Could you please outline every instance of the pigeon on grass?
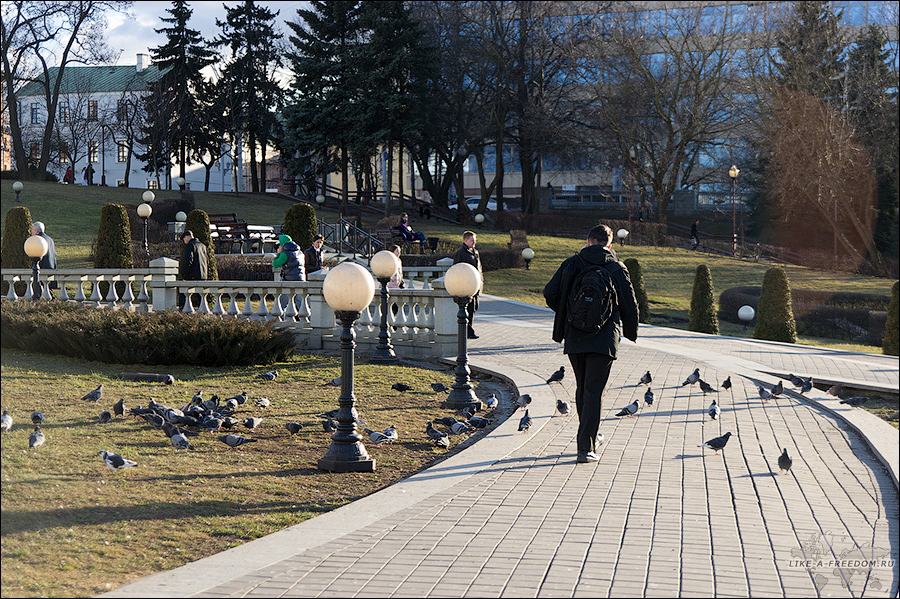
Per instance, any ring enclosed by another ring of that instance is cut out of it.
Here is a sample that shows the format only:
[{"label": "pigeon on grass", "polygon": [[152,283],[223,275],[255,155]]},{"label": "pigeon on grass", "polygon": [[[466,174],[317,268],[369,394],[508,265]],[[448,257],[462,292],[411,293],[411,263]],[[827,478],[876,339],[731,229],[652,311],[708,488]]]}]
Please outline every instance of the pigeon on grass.
[{"label": "pigeon on grass", "polygon": [[296,434],[303,428],[302,424],[295,422],[289,422],[285,423],[285,427],[292,436]]},{"label": "pigeon on grass", "polygon": [[124,458],[117,454],[102,450],[98,452],[98,454],[104,462],[107,467],[112,471],[119,471],[138,466],[136,462]]},{"label": "pigeon on grass", "polygon": [[399,382],[393,384],[391,388],[400,392],[405,392],[411,389],[412,387],[406,384]]},{"label": "pigeon on grass", "polygon": [[45,441],[45,434],[41,431],[39,426],[35,426],[33,432],[29,436],[29,448],[37,448],[43,445]]},{"label": "pigeon on grass", "polygon": [[548,384],[552,382],[557,382],[563,380],[565,373],[565,366],[561,366],[558,370],[553,373],[546,381]]},{"label": "pigeon on grass", "polygon": [[43,412],[39,411],[34,411],[31,415],[31,420],[34,425],[39,425],[44,423],[45,419]]},{"label": "pigeon on grass", "polygon": [[98,418],[99,423],[109,423],[112,419],[112,414],[109,410],[105,410],[99,413]]},{"label": "pigeon on grass", "polygon": [[855,397],[851,397],[840,401],[839,403],[842,404],[848,405],[852,408],[860,408],[861,405],[869,401],[869,397],[860,396]]},{"label": "pigeon on grass", "polygon": [[498,405],[498,399],[495,394],[492,393],[485,401],[485,405],[487,409],[495,409]]},{"label": "pigeon on grass", "polygon": [[273,381],[278,376],[278,372],[275,370],[271,371],[267,371],[262,373],[255,378],[258,378],[267,381]]},{"label": "pigeon on grass", "polygon": [[718,456],[719,451],[723,450],[729,439],[732,434],[731,432],[726,432],[723,436],[717,437],[697,446],[706,448],[713,449]]},{"label": "pigeon on grass", "polygon": [[249,443],[257,442],[257,439],[249,438],[244,437],[239,435],[227,434],[229,435],[220,435],[216,438],[230,447],[234,448],[244,444]]},{"label": "pigeon on grass", "polygon": [[465,422],[456,421],[449,428],[452,434],[456,434],[457,435],[465,433],[472,432],[473,428]]},{"label": "pigeon on grass", "polygon": [[124,398],[123,397],[113,405],[113,413],[116,417],[120,416],[124,416],[125,407],[124,402]]},{"label": "pigeon on grass", "polygon": [[2,417],[0,417],[0,428],[3,432],[7,432],[11,429],[13,424],[13,420],[7,409],[4,409]]},{"label": "pigeon on grass", "polygon": [[369,437],[372,442],[379,446],[386,442],[389,443],[393,442],[392,438],[382,432],[374,431],[368,428],[364,428],[363,430]]},{"label": "pigeon on grass", "polygon": [[392,424],[382,432],[389,440],[388,442],[392,442],[398,440],[399,436],[395,425]]},{"label": "pigeon on grass", "polygon": [[445,449],[449,447],[449,436],[445,433],[434,428],[433,424],[429,421],[426,426],[426,433],[430,440],[437,446]]},{"label": "pigeon on grass", "polygon": [[337,387],[341,386],[341,377],[336,377],[334,378],[333,378],[329,381],[325,383],[325,386],[332,386]]},{"label": "pigeon on grass", "polygon": [[639,410],[639,404],[636,399],[633,403],[626,406],[620,411],[615,416],[622,417],[624,416],[633,418],[635,413]]},{"label": "pigeon on grass", "polygon": [[174,435],[170,436],[170,441],[173,446],[176,450],[182,449],[183,450],[193,450],[194,448],[190,443],[184,433],[179,432]]},{"label": "pigeon on grass", "polygon": [[778,464],[780,469],[780,473],[787,473],[790,469],[792,465],[792,460],[788,454],[786,447],[781,454],[778,459]]},{"label": "pigeon on grass", "polygon": [[81,398],[81,400],[94,402],[98,401],[102,398],[103,388],[103,384],[100,384],[97,388],[91,391]]},{"label": "pigeon on grass", "polygon": [[260,397],[256,402],[256,407],[262,408],[264,409],[269,407],[270,405],[270,401],[269,399],[265,397]]},{"label": "pigeon on grass", "polygon": [[338,422],[333,418],[328,418],[322,421],[323,430],[327,433],[332,433],[337,430]]},{"label": "pigeon on grass", "polygon": [[438,382],[439,383],[431,383],[431,388],[437,393],[442,393],[449,392],[450,389],[442,383]]},{"label": "pigeon on grass", "polygon": [[252,417],[248,417],[242,421],[242,424],[249,429],[253,430],[262,423],[262,419],[260,418]]},{"label": "pigeon on grass", "polygon": [[472,416],[467,421],[469,425],[477,429],[483,429],[487,427],[491,422],[489,419],[477,416]]}]

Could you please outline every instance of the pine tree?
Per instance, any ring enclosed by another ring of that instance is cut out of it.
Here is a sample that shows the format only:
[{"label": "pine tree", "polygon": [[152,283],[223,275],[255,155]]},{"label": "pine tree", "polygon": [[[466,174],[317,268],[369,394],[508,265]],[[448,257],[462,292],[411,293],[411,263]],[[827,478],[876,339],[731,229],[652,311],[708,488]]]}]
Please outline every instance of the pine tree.
[{"label": "pine tree", "polygon": [[886,355],[900,355],[900,323],[900,314],[897,313],[900,311],[900,296],[900,280],[892,286],[892,298],[888,308],[887,318],[885,328],[885,334],[883,340],[883,353]]},{"label": "pine tree", "polygon": [[717,314],[715,304],[715,294],[710,271],[707,265],[701,263],[696,270],[689,315],[689,330],[699,332],[711,334],[718,334],[719,330]]},{"label": "pine tree", "polygon": [[291,237],[293,241],[297,243],[302,250],[311,246],[313,238],[318,232],[315,210],[311,205],[304,203],[296,203],[289,208],[285,215],[282,232]]},{"label": "pine tree", "polygon": [[119,204],[107,204],[102,208],[97,238],[94,250],[94,267],[100,269],[132,269],[134,265],[132,250],[132,242],[129,219],[126,208]]},{"label": "pine tree", "polygon": [[27,238],[31,235],[32,223],[30,212],[26,206],[17,206],[12,208],[7,212],[2,242],[2,255],[0,259],[3,269],[18,269],[31,267],[31,260],[24,251],[24,244]]},{"label": "pine tree", "polygon": [[757,321],[753,337],[757,339],[796,343],[796,327],[793,314],[790,287],[785,270],[779,267],[772,267],[765,272],[757,313]]},{"label": "pine tree", "polygon": [[639,310],[639,323],[651,324],[649,301],[644,283],[644,279],[641,266],[638,260],[634,258],[630,258],[623,261],[628,271],[635,294]]},{"label": "pine tree", "polygon": [[839,15],[834,13],[828,1],[824,0],[794,2],[793,14],[779,30],[777,36],[777,58],[772,60],[778,82],[821,99],[831,100],[835,105],[840,104],[842,85],[840,79],[843,68],[841,57],[847,44],[839,29]]}]

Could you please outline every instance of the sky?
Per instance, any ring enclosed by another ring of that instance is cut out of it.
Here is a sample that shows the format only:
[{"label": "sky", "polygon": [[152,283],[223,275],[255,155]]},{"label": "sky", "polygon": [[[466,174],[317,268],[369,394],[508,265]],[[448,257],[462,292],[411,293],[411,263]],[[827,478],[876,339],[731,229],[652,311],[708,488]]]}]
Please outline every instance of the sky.
[{"label": "sky", "polygon": [[[165,45],[165,36],[154,31],[171,25],[160,21],[161,17],[171,17],[167,10],[172,7],[172,2],[144,1],[133,2],[130,12],[131,17],[115,13],[108,13],[107,43],[114,52],[122,50],[117,65],[132,65],[136,63],[136,55],[140,53],[149,54],[149,49]],[[189,1],[187,6],[194,11],[187,26],[200,32],[204,39],[210,40],[222,31],[216,26],[216,19],[225,20],[225,6],[234,7],[240,3],[235,1]],[[284,21],[297,21],[296,10],[309,4],[303,1],[261,1],[256,4],[269,8],[273,12],[279,12],[276,18],[277,27],[285,37],[290,33]]]}]

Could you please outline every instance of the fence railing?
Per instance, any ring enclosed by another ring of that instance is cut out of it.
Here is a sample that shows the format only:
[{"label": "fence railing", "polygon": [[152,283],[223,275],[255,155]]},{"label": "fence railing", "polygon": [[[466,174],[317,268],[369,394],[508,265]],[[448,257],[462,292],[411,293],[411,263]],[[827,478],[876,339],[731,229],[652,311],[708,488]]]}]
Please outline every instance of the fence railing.
[{"label": "fence railing", "polygon": [[[170,310],[227,318],[245,318],[275,322],[276,326],[289,328],[301,346],[311,349],[338,349],[340,331],[336,324],[333,311],[325,301],[322,288],[327,273],[313,273],[304,281],[177,281],[178,265],[176,261],[166,258],[151,261],[149,269],[97,269],[43,270],[39,272],[42,301],[66,301],[94,307],[152,312]],[[400,357],[453,355],[457,342],[457,305],[444,288],[443,276],[453,261],[445,258],[435,267],[413,267],[404,270],[404,278],[409,284],[403,289],[390,289],[387,320],[392,327],[392,344]],[[361,314],[356,326],[358,350],[363,353],[372,351],[379,341],[381,314],[380,284],[376,280],[376,292],[372,302]],[[9,287],[3,301],[33,300],[33,274],[29,269],[2,269],[2,279]],[[20,296],[16,284],[27,287]],[[179,295],[184,298],[179,308]]]}]

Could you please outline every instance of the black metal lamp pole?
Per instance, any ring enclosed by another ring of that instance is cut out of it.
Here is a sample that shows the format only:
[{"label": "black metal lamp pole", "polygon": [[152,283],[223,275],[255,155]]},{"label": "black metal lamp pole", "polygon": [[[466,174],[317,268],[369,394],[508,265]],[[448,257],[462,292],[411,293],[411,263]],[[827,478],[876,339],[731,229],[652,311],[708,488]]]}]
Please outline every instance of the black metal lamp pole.
[{"label": "black metal lamp pole", "polygon": [[370,457],[361,441],[362,437],[356,430],[357,414],[355,407],[356,400],[353,391],[355,332],[352,326],[361,314],[357,311],[336,311],[335,315],[341,323],[342,327],[340,342],[342,359],[341,374],[341,394],[339,398],[339,408],[336,419],[338,423],[336,432],[332,436],[333,441],[326,453],[317,463],[318,469],[336,472],[373,472],[375,468],[375,460]]},{"label": "black metal lamp pole", "polygon": [[148,234],[148,217],[143,217],[143,233],[142,248],[143,252],[147,255],[149,260]]},{"label": "black metal lamp pole", "polygon": [[482,402],[477,399],[470,381],[471,372],[468,366],[467,349],[467,331],[468,321],[466,307],[472,298],[467,296],[454,297],[454,301],[458,304],[459,308],[457,315],[458,325],[458,348],[457,365],[454,371],[456,378],[448,397],[440,406],[450,409],[457,410],[474,406],[477,412],[482,409]]},{"label": "black metal lamp pole", "polygon": [[32,299],[36,301],[41,298],[42,290],[41,285],[39,281],[40,257],[35,257],[37,258],[32,258],[33,262],[33,295]]},{"label": "black metal lamp pole", "polygon": [[391,364],[398,363],[399,359],[393,349],[390,338],[390,334],[387,321],[389,292],[387,290],[387,284],[391,278],[378,277],[381,287],[381,317],[379,338],[379,342],[375,349],[369,363],[382,364]]}]

